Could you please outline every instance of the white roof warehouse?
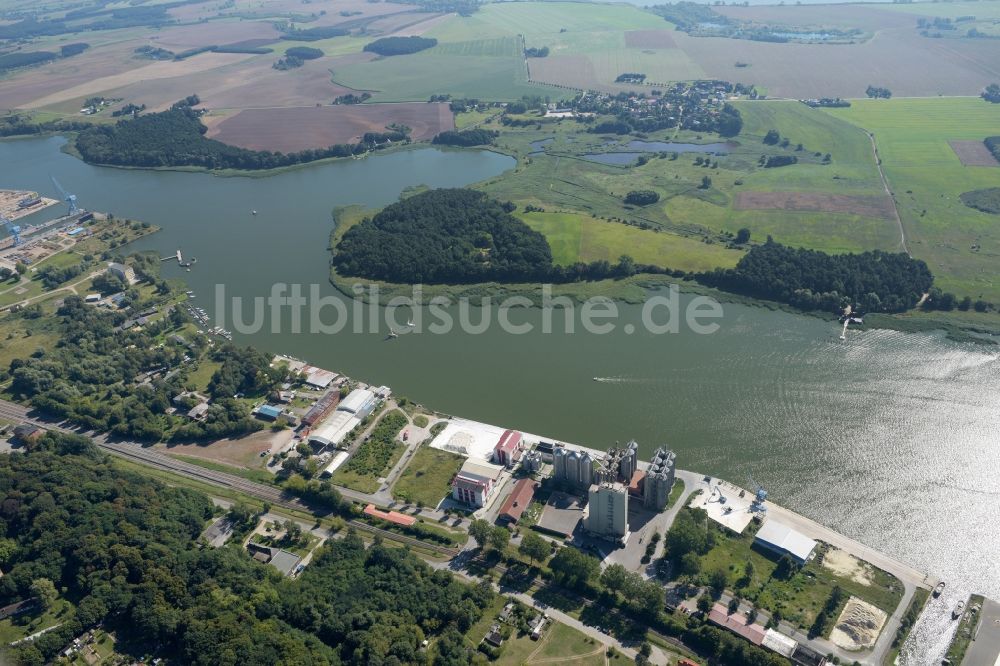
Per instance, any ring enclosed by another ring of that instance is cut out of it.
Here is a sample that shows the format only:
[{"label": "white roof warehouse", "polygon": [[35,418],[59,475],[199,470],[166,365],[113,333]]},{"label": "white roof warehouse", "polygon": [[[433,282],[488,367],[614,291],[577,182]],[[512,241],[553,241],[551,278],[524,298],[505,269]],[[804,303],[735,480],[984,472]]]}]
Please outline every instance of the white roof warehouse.
[{"label": "white roof warehouse", "polygon": [[786,525],[771,519],[766,519],[756,535],[755,540],[759,545],[780,555],[787,554],[801,564],[805,563],[811,556],[817,544],[815,540],[809,538]]}]

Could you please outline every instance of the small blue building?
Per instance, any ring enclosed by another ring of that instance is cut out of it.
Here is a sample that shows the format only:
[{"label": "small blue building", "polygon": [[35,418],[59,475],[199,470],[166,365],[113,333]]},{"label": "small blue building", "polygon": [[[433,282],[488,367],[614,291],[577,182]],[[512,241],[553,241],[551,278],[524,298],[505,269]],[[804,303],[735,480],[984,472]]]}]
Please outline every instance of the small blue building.
[{"label": "small blue building", "polygon": [[277,419],[282,413],[282,409],[277,406],[266,404],[258,408],[257,412],[257,416],[263,419],[272,421]]}]

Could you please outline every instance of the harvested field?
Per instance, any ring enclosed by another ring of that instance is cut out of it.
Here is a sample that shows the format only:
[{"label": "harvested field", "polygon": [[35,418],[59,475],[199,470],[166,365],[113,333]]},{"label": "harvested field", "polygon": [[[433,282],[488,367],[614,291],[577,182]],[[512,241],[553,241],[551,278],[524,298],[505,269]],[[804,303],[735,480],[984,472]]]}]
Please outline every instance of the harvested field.
[{"label": "harvested field", "polygon": [[[204,53],[182,61],[151,62],[147,65],[116,74],[96,78],[42,97],[24,105],[25,108],[38,108],[52,105],[90,95],[109,91],[141,81],[156,81],[189,75],[236,63],[254,57],[246,54],[226,54]],[[188,85],[186,94],[191,94],[191,89]]]},{"label": "harvested field", "polygon": [[150,36],[149,41],[152,45],[177,52],[198,47],[227,44],[254,39],[278,39],[282,35],[270,23],[263,21],[236,21],[225,20],[164,28]]},{"label": "harvested field", "polygon": [[[703,69],[706,77],[723,79],[766,88],[770,97],[804,98],[830,96],[861,98],[874,76],[892,91],[894,96],[978,95],[986,83],[1000,79],[1000,40],[970,40],[930,39],[922,37],[911,27],[881,30],[870,40],[856,44],[830,44],[772,43],[721,38],[693,37],[681,32],[673,33],[678,46]],[[736,61],[750,63],[753,67],[739,69],[734,67]]]},{"label": "harvested field", "polygon": [[954,152],[964,166],[998,167],[1000,164],[982,141],[956,141],[948,142]]},{"label": "harvested field", "polygon": [[883,195],[858,195],[854,196],[834,194],[795,192],[739,192],[735,194],[734,208],[738,210],[782,210],[804,212],[846,213],[889,220],[894,219],[892,200]]},{"label": "harvested field", "polygon": [[666,30],[634,30],[625,32],[625,46],[630,48],[651,49],[659,49],[676,48],[676,43],[673,38],[672,31]]},{"label": "harvested field", "polygon": [[443,131],[454,128],[454,117],[447,104],[406,103],[402,104],[386,104],[260,109],[244,110],[212,127],[207,136],[227,143],[251,149],[290,152],[324,147],[341,143],[354,143],[366,132],[379,132],[392,123],[404,124],[412,128],[412,137],[415,141],[428,139]]},{"label": "harvested field", "polygon": [[272,44],[276,43],[277,39],[262,38],[258,39],[249,39],[233,43],[221,44],[218,46],[229,48],[237,48],[252,49],[266,47]]},{"label": "harvested field", "polygon": [[545,58],[533,58],[529,63],[529,79],[533,82],[538,82],[577,88],[594,88],[604,90],[612,90],[611,86],[597,86],[597,77],[594,66],[590,59],[584,55],[551,55]]},{"label": "harvested field", "polygon": [[95,47],[72,59],[56,61],[16,72],[0,81],[0,103],[5,108],[28,108],[33,101],[69,88],[83,86],[93,79],[125,73],[135,68],[136,62],[131,57],[133,49],[142,44],[138,39],[104,47]]},{"label": "harvested field", "polygon": [[452,14],[436,14],[428,16],[427,14],[418,14],[416,15],[399,15],[378,21],[377,24],[382,24],[398,17],[401,21],[409,16],[412,19],[407,23],[401,26],[391,33],[391,36],[423,36],[425,33],[443,23],[451,18]]},{"label": "harvested field", "polygon": [[852,596],[847,603],[830,635],[830,641],[841,648],[852,651],[870,648],[874,645],[887,618],[887,614],[878,608],[856,597]]},{"label": "harvested field", "polygon": [[[328,104],[335,98],[351,90],[332,83],[329,67],[345,60],[341,58],[331,59],[323,58],[308,62],[300,68],[284,72],[273,69],[272,64],[277,57],[273,54],[261,56],[251,56],[249,60],[183,77],[142,82],[109,91],[112,96],[123,98],[124,102],[144,103],[152,110],[163,110],[179,99],[194,92],[198,94],[207,109],[240,109],[278,106],[285,107]],[[347,60],[353,60],[356,56],[348,56]]]}]

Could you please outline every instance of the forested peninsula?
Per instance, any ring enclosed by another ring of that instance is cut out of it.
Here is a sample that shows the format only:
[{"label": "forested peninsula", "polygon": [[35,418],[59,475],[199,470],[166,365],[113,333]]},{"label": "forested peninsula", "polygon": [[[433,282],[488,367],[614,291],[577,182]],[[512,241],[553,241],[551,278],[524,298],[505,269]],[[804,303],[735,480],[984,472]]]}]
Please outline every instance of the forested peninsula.
[{"label": "forested peninsula", "polygon": [[198,104],[197,96],[179,102],[167,111],[141,115],[133,119],[122,120],[114,125],[94,125],[82,130],[76,138],[75,147],[85,161],[95,164],[131,167],[198,167],[213,169],[263,170],[300,164],[328,158],[356,155],[388,145],[409,140],[403,131],[367,132],[358,144],[336,144],[326,148],[289,153],[249,150],[204,137],[207,129],[200,121],[200,113],[192,107]]}]

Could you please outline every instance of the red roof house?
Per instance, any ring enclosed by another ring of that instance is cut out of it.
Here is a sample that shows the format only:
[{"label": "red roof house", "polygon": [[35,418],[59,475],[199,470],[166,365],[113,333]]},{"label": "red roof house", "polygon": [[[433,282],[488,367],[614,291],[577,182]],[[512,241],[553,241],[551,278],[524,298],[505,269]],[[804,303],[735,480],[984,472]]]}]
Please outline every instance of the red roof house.
[{"label": "red roof house", "polygon": [[368,504],[364,510],[365,514],[372,517],[403,526],[412,526],[416,521],[414,517],[393,511],[383,511],[378,509],[372,504]]},{"label": "red roof house", "polygon": [[516,523],[530,504],[537,489],[539,484],[528,477],[520,480],[516,483],[512,492],[508,497],[501,508],[499,518],[509,523]]},{"label": "red roof house", "polygon": [[766,632],[765,628],[758,624],[749,624],[745,615],[739,613],[729,614],[726,606],[720,603],[715,603],[709,615],[709,619],[712,623],[729,630],[756,645],[760,646],[763,642]]},{"label": "red roof house", "polygon": [[519,431],[506,430],[503,434],[494,448],[493,457],[495,463],[511,467],[520,458],[522,450],[522,435]]}]

